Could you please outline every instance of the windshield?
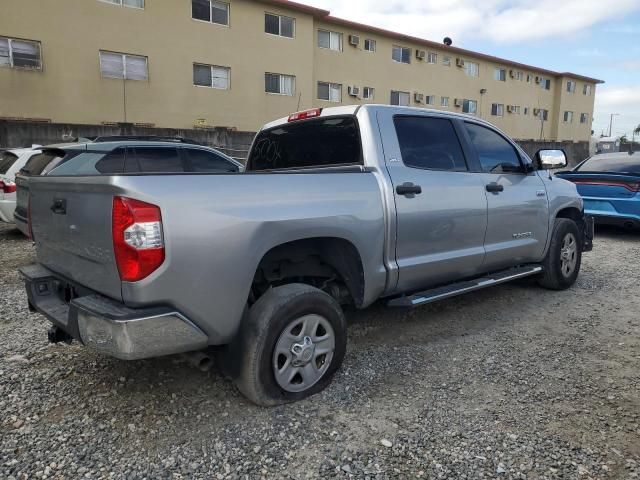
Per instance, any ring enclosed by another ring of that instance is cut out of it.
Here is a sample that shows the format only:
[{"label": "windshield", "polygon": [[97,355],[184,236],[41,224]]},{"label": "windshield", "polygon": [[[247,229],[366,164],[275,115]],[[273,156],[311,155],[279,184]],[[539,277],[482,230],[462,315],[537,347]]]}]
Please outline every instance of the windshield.
[{"label": "windshield", "polygon": [[586,172],[606,172],[615,173],[640,174],[640,154],[631,155],[625,154],[613,157],[615,156],[607,156],[597,155],[589,159],[576,169],[575,171]]},{"label": "windshield", "polygon": [[290,123],[259,133],[254,143],[248,162],[247,171],[320,167],[355,164],[362,164],[360,137],[356,119],[352,115],[343,117],[330,117],[304,121],[296,123]]},{"label": "windshield", "polygon": [[6,174],[9,169],[14,164],[18,157],[14,154],[7,151],[0,154],[0,174]]}]

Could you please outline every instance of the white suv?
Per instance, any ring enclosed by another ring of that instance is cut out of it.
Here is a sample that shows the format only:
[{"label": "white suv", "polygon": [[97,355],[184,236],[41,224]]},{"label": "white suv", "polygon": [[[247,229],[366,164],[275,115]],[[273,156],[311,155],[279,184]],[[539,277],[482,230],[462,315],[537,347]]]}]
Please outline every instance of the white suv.
[{"label": "white suv", "polygon": [[0,153],[0,221],[14,223],[14,212],[16,205],[16,191],[15,176],[31,157],[37,154],[41,153],[39,145],[35,145],[30,148],[12,149],[6,150]]}]

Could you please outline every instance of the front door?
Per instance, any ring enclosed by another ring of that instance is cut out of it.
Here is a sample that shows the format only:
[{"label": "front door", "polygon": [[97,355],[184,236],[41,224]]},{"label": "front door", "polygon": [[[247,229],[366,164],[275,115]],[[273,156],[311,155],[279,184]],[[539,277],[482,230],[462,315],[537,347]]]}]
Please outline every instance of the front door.
[{"label": "front door", "polygon": [[393,185],[396,211],[396,260],[399,272],[397,291],[404,292],[433,286],[476,275],[481,269],[484,257],[484,240],[487,223],[487,201],[482,180],[477,174],[469,171],[465,155],[454,122],[448,118],[425,115],[391,115],[385,111],[387,117],[382,129],[387,169]]},{"label": "front door", "polygon": [[483,267],[483,271],[492,271],[520,264],[540,261],[544,253],[548,231],[548,202],[545,186],[538,174],[527,166],[518,150],[502,135],[486,126],[470,122],[464,122],[469,140],[477,155],[482,172],[478,174],[484,186],[488,207],[488,219],[487,230],[484,244],[486,253]]}]

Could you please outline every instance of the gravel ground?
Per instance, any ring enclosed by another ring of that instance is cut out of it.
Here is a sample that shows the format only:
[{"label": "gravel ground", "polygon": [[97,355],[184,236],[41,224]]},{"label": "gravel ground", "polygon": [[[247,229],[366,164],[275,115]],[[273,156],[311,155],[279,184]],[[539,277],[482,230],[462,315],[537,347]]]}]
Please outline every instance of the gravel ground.
[{"label": "gravel ground", "polygon": [[271,409],[253,407],[218,372],[201,373],[175,357],[128,363],[107,358],[81,346],[49,345],[46,338],[47,323],[38,314],[29,314],[17,267],[34,261],[33,247],[13,229],[0,225],[0,410],[0,478],[359,478],[571,478],[640,478],[640,236],[613,230],[599,231],[594,252],[586,255],[578,284],[568,292],[547,292],[526,281],[490,289],[411,311],[386,310],[382,305],[349,315],[349,346],[344,366],[326,391],[304,402]]}]

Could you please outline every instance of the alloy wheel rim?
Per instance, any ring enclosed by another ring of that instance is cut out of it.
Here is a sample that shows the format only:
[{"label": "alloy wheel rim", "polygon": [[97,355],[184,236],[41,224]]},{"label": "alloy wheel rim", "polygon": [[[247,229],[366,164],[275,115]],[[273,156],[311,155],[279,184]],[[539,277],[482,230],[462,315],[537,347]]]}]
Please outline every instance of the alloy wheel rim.
[{"label": "alloy wheel rim", "polygon": [[319,315],[312,314],[297,318],[289,323],[283,330],[276,343],[273,354],[272,364],[274,376],[277,383],[283,390],[294,393],[305,391],[317,383],[326,373],[331,363],[335,349],[335,332],[327,319]]},{"label": "alloy wheel rim", "polygon": [[561,271],[564,277],[567,278],[571,276],[574,272],[576,267],[578,254],[576,237],[571,233],[567,233],[563,239],[560,253],[561,267]]}]

